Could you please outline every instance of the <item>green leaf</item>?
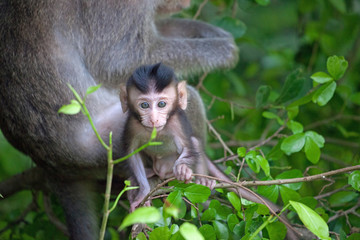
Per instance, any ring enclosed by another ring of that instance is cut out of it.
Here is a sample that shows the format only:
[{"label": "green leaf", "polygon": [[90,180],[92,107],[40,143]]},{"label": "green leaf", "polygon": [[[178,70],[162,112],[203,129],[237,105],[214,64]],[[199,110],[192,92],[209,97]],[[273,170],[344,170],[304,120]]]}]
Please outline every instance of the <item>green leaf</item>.
[{"label": "green leaf", "polygon": [[336,207],[343,206],[343,205],[348,203],[359,197],[359,194],[354,192],[350,192],[340,191],[342,192],[337,192],[331,195],[329,199],[329,202],[332,207]]},{"label": "green leaf", "polygon": [[299,95],[305,84],[305,78],[301,76],[301,71],[299,70],[295,70],[294,72],[290,73],[287,77],[279,96],[276,100],[276,104],[283,104],[292,100],[296,99]]},{"label": "green leaf", "polygon": [[332,56],[327,59],[327,69],[331,76],[336,80],[340,79],[344,74],[345,73],[348,66],[348,63],[343,56],[340,57],[336,56]]},{"label": "green leaf", "polygon": [[167,228],[169,227],[157,227],[159,228],[155,228],[149,235],[149,240],[157,240],[161,239],[162,240],[166,240],[170,239],[171,233],[171,231]]},{"label": "green leaf", "polygon": [[74,100],[71,100],[71,103],[67,105],[62,106],[58,111],[58,113],[61,113],[69,115],[74,115],[80,112],[81,110],[81,105],[78,101]]},{"label": "green leaf", "polygon": [[271,240],[281,240],[285,239],[287,231],[287,229],[285,225],[282,222],[278,221],[276,222],[271,223],[266,226],[267,232],[268,230],[269,238]]},{"label": "green leaf", "polygon": [[268,119],[276,119],[279,125],[283,125],[284,121],[277,115],[276,114],[271,112],[266,111],[262,113],[262,116]]},{"label": "green leaf", "polygon": [[193,203],[201,203],[206,202],[211,193],[210,189],[208,187],[201,185],[197,185],[197,184],[188,187],[184,189],[184,195]]},{"label": "green leaf", "polygon": [[151,141],[155,139],[157,135],[157,131],[155,127],[154,127],[151,134],[150,141]]},{"label": "green leaf", "polygon": [[166,200],[164,204],[164,211],[166,214],[165,218],[169,216],[171,216],[175,218],[175,219],[179,218],[180,208],[183,201],[181,193],[179,190],[177,190],[175,191],[170,193]]},{"label": "green leaf", "polygon": [[305,131],[305,136],[311,138],[316,144],[319,148],[325,147],[324,146],[325,140],[323,136],[313,131],[307,131],[306,133]]},{"label": "green leaf", "polygon": [[298,115],[299,111],[299,107],[298,106],[290,107],[289,106],[285,109],[289,112],[287,113],[289,120],[295,119],[294,118]]},{"label": "green leaf", "polygon": [[312,101],[313,96],[315,92],[310,92],[312,93],[308,94],[297,100],[288,105],[288,107],[294,107],[304,105]]},{"label": "green leaf", "polygon": [[314,234],[321,239],[332,240],[329,236],[329,229],[326,223],[315,211],[303,204],[298,202],[290,201],[291,206],[295,209],[300,219],[309,230]]},{"label": "green leaf", "polygon": [[348,185],[349,183],[355,190],[360,191],[360,171],[358,170],[354,171],[349,175],[348,181]]},{"label": "green leaf", "polygon": [[196,239],[203,240],[205,239],[201,233],[199,231],[196,226],[190,223],[186,222],[180,226],[180,230],[179,230],[181,234],[185,239],[186,240],[192,240]]},{"label": "green leaf", "polygon": [[257,154],[256,151],[252,150],[253,151],[249,151],[246,155],[245,158],[246,162],[251,169],[256,173],[259,173],[260,169],[260,165],[259,164],[257,160],[256,162],[256,158]]},{"label": "green leaf", "polygon": [[211,221],[215,220],[216,212],[217,211],[213,208],[208,208],[208,209],[204,211],[201,217],[201,221]]},{"label": "green leaf", "polygon": [[243,237],[245,234],[245,227],[246,223],[245,221],[241,221],[240,223],[235,226],[233,230],[234,234],[240,237]]},{"label": "green leaf", "polygon": [[268,162],[265,158],[260,155],[257,155],[256,158],[257,161],[260,166],[263,170],[266,176],[270,176],[270,167]]},{"label": "green leaf", "polygon": [[256,108],[260,108],[264,106],[268,103],[269,95],[270,97],[271,87],[267,85],[263,85],[259,87],[256,93],[255,99],[256,101]]},{"label": "green leaf", "polygon": [[238,217],[234,214],[230,214],[229,216],[228,214],[227,220],[228,226],[231,232],[232,231],[233,231],[236,225],[239,224],[240,221],[239,221]]},{"label": "green leaf", "polygon": [[174,234],[178,232],[179,230],[179,226],[176,224],[172,224],[170,230],[171,234]]},{"label": "green leaf", "polygon": [[214,221],[213,224],[214,229],[218,240],[225,240],[229,239],[229,232],[227,226],[218,221]]},{"label": "green leaf", "polygon": [[305,148],[305,154],[308,160],[314,164],[317,164],[320,158],[320,149],[316,143],[310,137],[306,137]]},{"label": "green leaf", "polygon": [[259,194],[265,197],[271,201],[275,203],[276,203],[277,200],[279,195],[279,186],[275,185],[272,185],[268,186],[258,186],[257,191]]},{"label": "green leaf", "polygon": [[294,133],[292,134],[302,133],[303,131],[303,125],[300,123],[293,120],[291,120],[287,122],[287,125],[289,129]]},{"label": "green leaf", "polygon": [[281,146],[281,150],[285,152],[288,156],[289,155],[293,153],[298,152],[304,147],[305,143],[305,134],[303,133],[298,133],[286,138],[282,143]]},{"label": "green leaf", "polygon": [[202,225],[199,229],[200,232],[206,240],[216,240],[216,234],[214,229],[211,225],[207,224],[203,224],[205,225]]},{"label": "green leaf", "polygon": [[237,148],[237,153],[240,158],[241,158],[245,157],[247,150],[245,147],[241,147]]},{"label": "green leaf", "polygon": [[237,211],[240,212],[241,210],[241,203],[240,199],[237,194],[236,194],[233,192],[228,192],[227,195],[227,197],[230,202]]},{"label": "green leaf", "polygon": [[312,79],[316,82],[320,84],[326,83],[329,82],[333,80],[333,78],[326,73],[322,72],[316,72],[318,73],[314,73],[311,77],[311,79]]},{"label": "green leaf", "polygon": [[277,161],[281,159],[283,157],[284,153],[281,149],[282,140],[280,140],[271,150],[266,156],[266,158],[270,161]]},{"label": "green leaf", "polygon": [[[292,169],[294,170],[285,171],[278,175],[277,175],[275,179],[279,180],[280,179],[286,179],[299,178],[303,177],[303,173],[300,170],[296,169]],[[296,183],[286,184],[282,185],[294,190],[299,190],[301,188],[302,184],[302,182],[298,182],[300,183]]]},{"label": "green leaf", "polygon": [[136,236],[135,240],[147,240],[147,239],[144,233],[142,232],[141,232]]},{"label": "green leaf", "polygon": [[297,201],[302,197],[297,192],[285,186],[281,185],[280,187],[279,185],[280,193],[281,197],[285,205],[286,204],[291,200],[295,200]]},{"label": "green leaf", "polygon": [[138,208],[133,212],[127,215],[123,221],[119,228],[120,231],[126,227],[127,227],[136,223],[154,223],[160,220],[161,216],[158,210],[154,207],[141,207],[139,208]]},{"label": "green leaf", "polygon": [[330,101],[333,96],[335,92],[336,86],[337,86],[335,81],[325,84],[315,91],[315,92],[312,98],[312,101],[320,106],[324,106],[325,105]]},{"label": "green leaf", "polygon": [[96,91],[103,85],[101,84],[100,84],[96,86],[92,86],[87,89],[86,94],[87,95],[88,95],[95,92]]},{"label": "green leaf", "polygon": [[161,216],[158,210],[154,207],[141,207],[139,208],[138,208],[134,211],[126,216],[124,220],[121,224],[119,228],[121,230],[127,227],[136,223],[154,223],[160,220]]}]

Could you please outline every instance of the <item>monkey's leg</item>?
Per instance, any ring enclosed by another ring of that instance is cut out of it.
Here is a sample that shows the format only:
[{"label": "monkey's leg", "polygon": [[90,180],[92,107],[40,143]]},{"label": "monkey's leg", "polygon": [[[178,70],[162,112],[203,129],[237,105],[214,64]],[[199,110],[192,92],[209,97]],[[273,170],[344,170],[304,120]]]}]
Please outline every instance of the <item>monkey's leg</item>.
[{"label": "monkey's leg", "polygon": [[58,197],[63,208],[65,214],[67,225],[71,240],[97,240],[99,237],[99,230],[98,217],[96,213],[99,212],[96,208],[95,193],[93,190],[93,183],[89,181],[60,181],[57,179],[52,179],[50,185],[53,191]]}]

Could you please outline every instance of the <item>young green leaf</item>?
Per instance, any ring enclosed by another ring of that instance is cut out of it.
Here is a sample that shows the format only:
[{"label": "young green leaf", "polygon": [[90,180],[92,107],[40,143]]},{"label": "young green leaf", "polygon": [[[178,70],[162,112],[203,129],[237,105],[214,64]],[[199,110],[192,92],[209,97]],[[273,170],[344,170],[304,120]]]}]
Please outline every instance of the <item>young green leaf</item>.
[{"label": "young green leaf", "polygon": [[268,119],[276,119],[279,125],[283,125],[284,121],[277,115],[276,114],[271,112],[266,111],[262,113],[262,116]]},{"label": "young green leaf", "polygon": [[326,73],[322,72],[316,72],[318,73],[314,73],[311,77],[311,79],[312,79],[316,82],[320,84],[326,83],[329,82],[333,80],[333,78]]},{"label": "young green leaf", "polygon": [[360,191],[360,171],[358,170],[357,170],[353,172],[349,175],[348,182],[355,190]]},{"label": "young green leaf", "polygon": [[348,62],[345,60],[343,56],[340,57],[336,56],[332,56],[327,59],[327,69],[331,76],[336,80],[340,79],[344,74],[345,73],[348,66]]},{"label": "young green leaf", "polygon": [[211,193],[210,189],[208,187],[201,185],[193,185],[184,189],[184,195],[193,203],[202,203],[206,201],[210,195]]},{"label": "young green leaf", "polygon": [[257,163],[258,163],[263,170],[266,176],[270,176],[270,167],[268,162],[265,158],[260,155],[257,155],[256,158]]},{"label": "young green leaf", "polygon": [[325,147],[324,146],[325,140],[323,136],[313,131],[307,131],[306,133],[305,131],[305,136],[311,138],[316,144],[319,148]]},{"label": "young green leaf", "polygon": [[154,127],[151,134],[150,141],[154,140],[156,138],[157,132],[156,128]]},{"label": "young green leaf", "polygon": [[144,233],[142,232],[141,232],[136,236],[135,240],[147,240],[147,239]]},{"label": "young green leaf", "polygon": [[287,125],[289,129],[294,133],[292,134],[302,133],[303,131],[303,125],[300,123],[293,120],[291,120],[287,122]]},{"label": "young green leaf", "polygon": [[216,240],[216,234],[214,229],[211,225],[207,224],[202,225],[199,229],[199,230],[206,240]]},{"label": "young green leaf", "polygon": [[61,113],[69,115],[74,115],[80,112],[81,110],[81,105],[78,101],[74,100],[71,100],[71,103],[67,105],[62,106],[58,111],[58,113]]},{"label": "young green leaf", "polygon": [[320,106],[324,106],[325,105],[330,101],[333,96],[335,92],[336,86],[337,86],[335,81],[325,84],[315,91],[315,92],[312,98],[312,101]]},{"label": "young green leaf", "polygon": [[309,230],[314,234],[321,239],[332,240],[329,236],[329,230],[328,226],[324,220],[313,210],[305,205],[301,203],[293,201],[289,201],[291,205],[295,210],[299,216],[300,219]]},{"label": "young green leaf", "polygon": [[255,173],[259,173],[260,169],[260,166],[257,160],[256,159],[257,154],[256,151],[252,150],[253,151],[249,151],[246,155],[245,158],[246,162],[248,165]]},{"label": "young green leaf", "polygon": [[289,106],[285,109],[289,112],[287,113],[289,120],[295,119],[294,118],[298,115],[299,111],[299,107],[297,106],[289,107]]},{"label": "young green leaf", "polygon": [[169,215],[175,218],[176,219],[179,217],[180,207],[183,200],[182,199],[181,192],[178,190],[175,191],[170,193],[166,200],[164,204],[164,211],[169,217]]},{"label": "young green leaf", "polygon": [[237,153],[240,158],[241,158],[245,157],[247,150],[245,147],[241,147],[237,148]]},{"label": "young green leaf", "polygon": [[120,231],[126,227],[127,227],[136,223],[154,223],[160,220],[161,216],[158,210],[154,207],[141,207],[139,208],[138,208],[133,212],[127,215],[123,221],[119,228]]},{"label": "young green leaf", "polygon": [[241,210],[241,203],[240,199],[237,194],[236,194],[233,192],[228,192],[227,195],[227,197],[230,202],[237,211],[240,212]]},{"label": "young green leaf", "polygon": [[288,155],[292,154],[293,153],[298,152],[304,147],[305,143],[305,134],[303,133],[298,133],[286,138],[282,143],[281,146],[281,150],[287,154]]},{"label": "young green leaf", "polygon": [[179,230],[181,234],[184,238],[186,240],[195,240],[193,239],[203,240],[205,239],[201,233],[199,231],[196,226],[190,223],[186,222],[180,226],[180,230]]},{"label": "young green leaf", "polygon": [[305,153],[305,154],[308,160],[314,164],[317,164],[320,158],[320,149],[316,143],[310,137],[306,137],[305,148],[304,147]]},{"label": "young green leaf", "polygon": [[95,92],[96,91],[103,85],[101,84],[95,86],[91,86],[87,89],[86,94],[87,95],[88,95]]}]

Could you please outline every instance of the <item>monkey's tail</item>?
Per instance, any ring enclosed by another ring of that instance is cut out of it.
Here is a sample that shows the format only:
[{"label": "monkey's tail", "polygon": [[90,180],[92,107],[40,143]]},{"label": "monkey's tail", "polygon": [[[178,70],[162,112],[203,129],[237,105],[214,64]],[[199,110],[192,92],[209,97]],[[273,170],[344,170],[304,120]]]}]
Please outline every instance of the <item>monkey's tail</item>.
[{"label": "monkey's tail", "polygon": [[[258,203],[267,205],[267,206],[272,214],[276,213],[276,214],[280,211],[280,207],[275,204],[267,199],[263,197],[258,195],[252,191],[245,187],[240,187],[242,188],[238,188],[228,189],[239,195],[240,198],[244,198],[251,201]],[[206,157],[208,168],[208,170],[211,176],[219,178],[227,182],[233,182],[230,178],[221,171],[211,160]],[[294,230],[294,228],[289,228],[291,227],[290,223],[286,217],[283,213],[280,218],[283,223],[288,227],[287,235],[287,239],[294,240],[301,239],[303,235],[299,232]]]}]

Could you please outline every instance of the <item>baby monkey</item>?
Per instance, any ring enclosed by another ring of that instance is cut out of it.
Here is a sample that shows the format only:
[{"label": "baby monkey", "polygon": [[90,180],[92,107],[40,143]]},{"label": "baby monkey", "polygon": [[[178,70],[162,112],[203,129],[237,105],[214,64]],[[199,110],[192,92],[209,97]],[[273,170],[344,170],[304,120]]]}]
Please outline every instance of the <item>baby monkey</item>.
[{"label": "baby monkey", "polygon": [[[193,136],[192,128],[185,111],[188,103],[187,94],[187,86],[185,81],[178,81],[172,69],[160,63],[153,65],[145,65],[138,68],[129,79],[126,85],[120,86],[120,98],[123,111],[127,113],[127,118],[123,136],[122,153],[125,156],[146,143],[149,139],[154,127],[157,131],[157,135],[156,139],[164,144],[157,146],[151,146],[136,154],[127,160],[130,170],[132,185],[139,184],[139,188],[135,193],[129,194],[130,207],[132,212],[141,202],[150,191],[149,177],[157,176],[161,179],[164,179],[175,176],[180,181],[190,182],[192,177],[193,169],[205,169],[206,162],[203,156],[204,152],[197,138]],[[196,181],[213,189],[216,181],[201,178]],[[200,172],[204,175],[208,172]],[[149,205],[150,201],[144,204]]]}]

